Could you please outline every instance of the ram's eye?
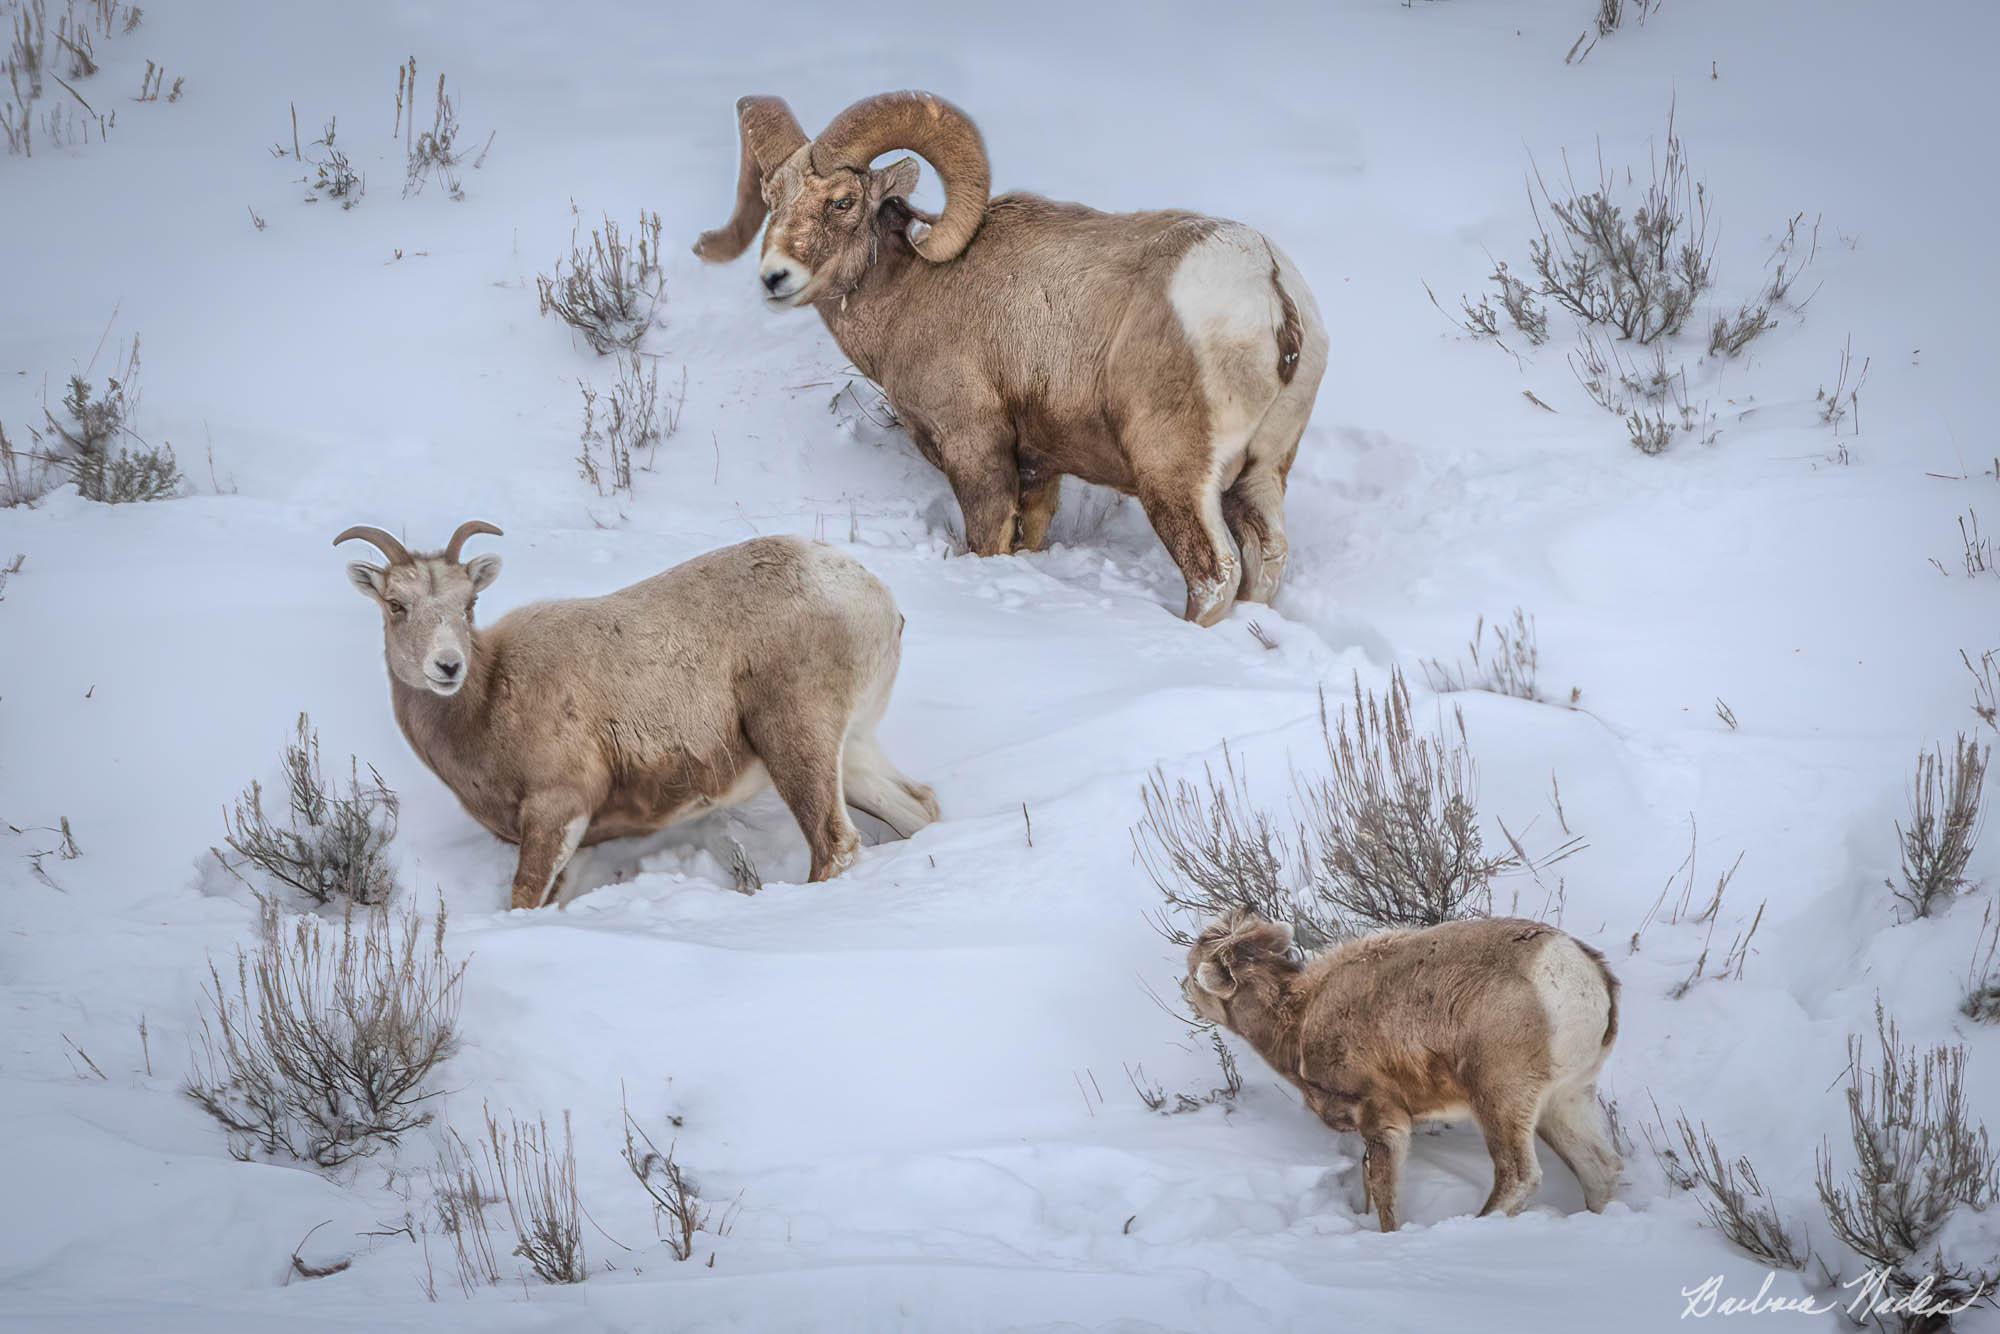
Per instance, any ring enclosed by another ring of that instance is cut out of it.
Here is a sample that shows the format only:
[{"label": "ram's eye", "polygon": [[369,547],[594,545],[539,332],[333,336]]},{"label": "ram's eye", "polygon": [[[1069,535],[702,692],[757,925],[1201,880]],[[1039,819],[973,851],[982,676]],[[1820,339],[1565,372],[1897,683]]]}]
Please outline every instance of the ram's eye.
[{"label": "ram's eye", "polygon": [[833,210],[844,212],[852,208],[854,201],[852,197],[840,197],[832,200],[829,205]]}]

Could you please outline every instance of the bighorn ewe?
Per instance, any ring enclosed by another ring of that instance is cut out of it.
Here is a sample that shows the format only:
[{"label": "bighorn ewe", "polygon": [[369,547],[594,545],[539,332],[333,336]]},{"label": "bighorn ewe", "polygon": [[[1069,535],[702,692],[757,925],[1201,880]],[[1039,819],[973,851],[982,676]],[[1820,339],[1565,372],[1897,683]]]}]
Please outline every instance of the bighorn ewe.
[{"label": "bighorn ewe", "polygon": [[[761,289],[774,306],[815,306],[844,354],[881,388],[927,458],[946,473],[961,507],[969,546],[983,556],[1044,545],[1064,473],[1135,495],[1186,580],[1186,618],[1208,626],[1224,616],[1235,598],[1268,603],[1278,587],[1288,552],[1282,513],[1286,479],[1327,361],[1327,339],[1311,294],[1288,258],[1261,234],[1241,224],[1180,212],[1109,214],[1024,193],[989,199],[990,169],[980,134],[963,112],[926,92],[880,94],[850,106],[810,142],[782,98],[755,95],[738,101],[742,149],[734,217],[695,244],[701,258],[719,263],[740,256],[769,212],[760,268]],[[900,148],[922,155],[940,172],[946,197],[941,215],[920,214],[907,203],[919,173],[910,157],[871,171],[875,157]]]},{"label": "bighorn ewe", "polygon": [[1345,943],[1305,963],[1293,961],[1291,928],[1241,912],[1207,926],[1191,949],[1184,993],[1200,1014],[1242,1036],[1303,1093],[1307,1106],[1334,1130],[1360,1134],[1367,1145],[1365,1182],[1385,1232],[1398,1228],[1395,1193],[1413,1122],[1471,1115],[1482,1131],[1494,1164],[1494,1185],[1480,1213],[1519,1213],[1541,1180],[1533,1139],[1538,1133],[1575,1173],[1590,1211],[1601,1211],[1615,1190],[1621,1163],[1605,1134],[1594,1082],[1616,1035],[1618,986],[1602,955],[1550,926],[1519,919],[1459,921],[1419,930],[1392,930]]},{"label": "bighorn ewe", "polygon": [[932,790],[907,778],[883,754],[874,736],[897,674],[903,620],[888,590],[855,561],[825,546],[788,538],[762,538],[711,552],[606,596],[530,604],[482,630],[472,625],[475,599],[500,573],[498,555],[458,560],[467,537],[501,530],[475,520],[461,525],[440,554],[413,554],[381,528],[353,527],[334,540],[366,539],[388,556],[388,565],[349,564],[351,581],[381,607],[395,716],[412,748],[485,828],[520,848],[511,901],[517,909],[553,901],[566,866],[579,846],[649,832],[709,810],[740,803],[770,784],[785,800],[810,845],[812,881],[829,879],[853,863],[859,842],[844,805],[873,814],[906,838],[939,816]]}]

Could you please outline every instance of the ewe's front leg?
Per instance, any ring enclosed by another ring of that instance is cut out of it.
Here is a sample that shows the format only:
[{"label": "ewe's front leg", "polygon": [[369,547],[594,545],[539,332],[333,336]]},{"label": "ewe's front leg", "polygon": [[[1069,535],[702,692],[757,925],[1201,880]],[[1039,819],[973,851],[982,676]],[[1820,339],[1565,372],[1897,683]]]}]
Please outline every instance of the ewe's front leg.
[{"label": "ewe's front leg", "polygon": [[1023,478],[1019,485],[1019,549],[1027,551],[1039,551],[1046,547],[1050,527],[1059,505],[1061,474],[1046,474]]},{"label": "ewe's front leg", "polygon": [[520,813],[520,850],[512,893],[512,907],[519,909],[539,907],[550,900],[560,878],[580,844],[590,822],[590,808],[580,795],[566,792],[537,794],[525,801]]}]

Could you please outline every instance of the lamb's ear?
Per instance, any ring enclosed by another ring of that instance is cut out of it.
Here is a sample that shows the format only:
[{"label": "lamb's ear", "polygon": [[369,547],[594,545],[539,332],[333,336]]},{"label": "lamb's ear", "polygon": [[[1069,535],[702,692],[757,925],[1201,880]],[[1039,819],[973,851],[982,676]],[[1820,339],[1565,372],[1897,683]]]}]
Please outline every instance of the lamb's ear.
[{"label": "lamb's ear", "polygon": [[496,554],[483,554],[466,563],[465,568],[471,580],[475,594],[490,586],[497,578],[502,565],[501,557]]},{"label": "lamb's ear", "polygon": [[1225,1000],[1237,990],[1237,983],[1229,970],[1225,955],[1217,954],[1202,962],[1196,970],[1194,978],[1197,985],[1210,994]]},{"label": "lamb's ear", "polygon": [[346,567],[350,580],[363,595],[379,602],[384,598],[386,585],[386,569],[363,562],[350,562]]}]

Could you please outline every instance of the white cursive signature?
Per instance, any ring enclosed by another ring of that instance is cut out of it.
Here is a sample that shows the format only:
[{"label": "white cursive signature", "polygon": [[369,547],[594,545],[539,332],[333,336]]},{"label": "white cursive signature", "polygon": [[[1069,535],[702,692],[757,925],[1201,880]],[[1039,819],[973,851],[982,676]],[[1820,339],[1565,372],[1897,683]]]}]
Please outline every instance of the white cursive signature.
[{"label": "white cursive signature", "polygon": [[1725,1295],[1723,1275],[1712,1275],[1699,1284],[1680,1291],[1685,1303],[1681,1319],[1783,1313],[1818,1315],[1844,1308],[1852,1319],[1862,1323],[1879,1316],[1951,1316],[1969,1309],[1986,1294],[1984,1285],[1963,1299],[1933,1294],[1934,1277],[1927,1275],[1910,1290],[1897,1296],[1888,1290],[1893,1271],[1878,1266],[1840,1285],[1855,1294],[1846,1302],[1806,1295],[1787,1297],[1771,1293],[1778,1277],[1775,1271],[1767,1272],[1755,1295],[1747,1297]]}]

